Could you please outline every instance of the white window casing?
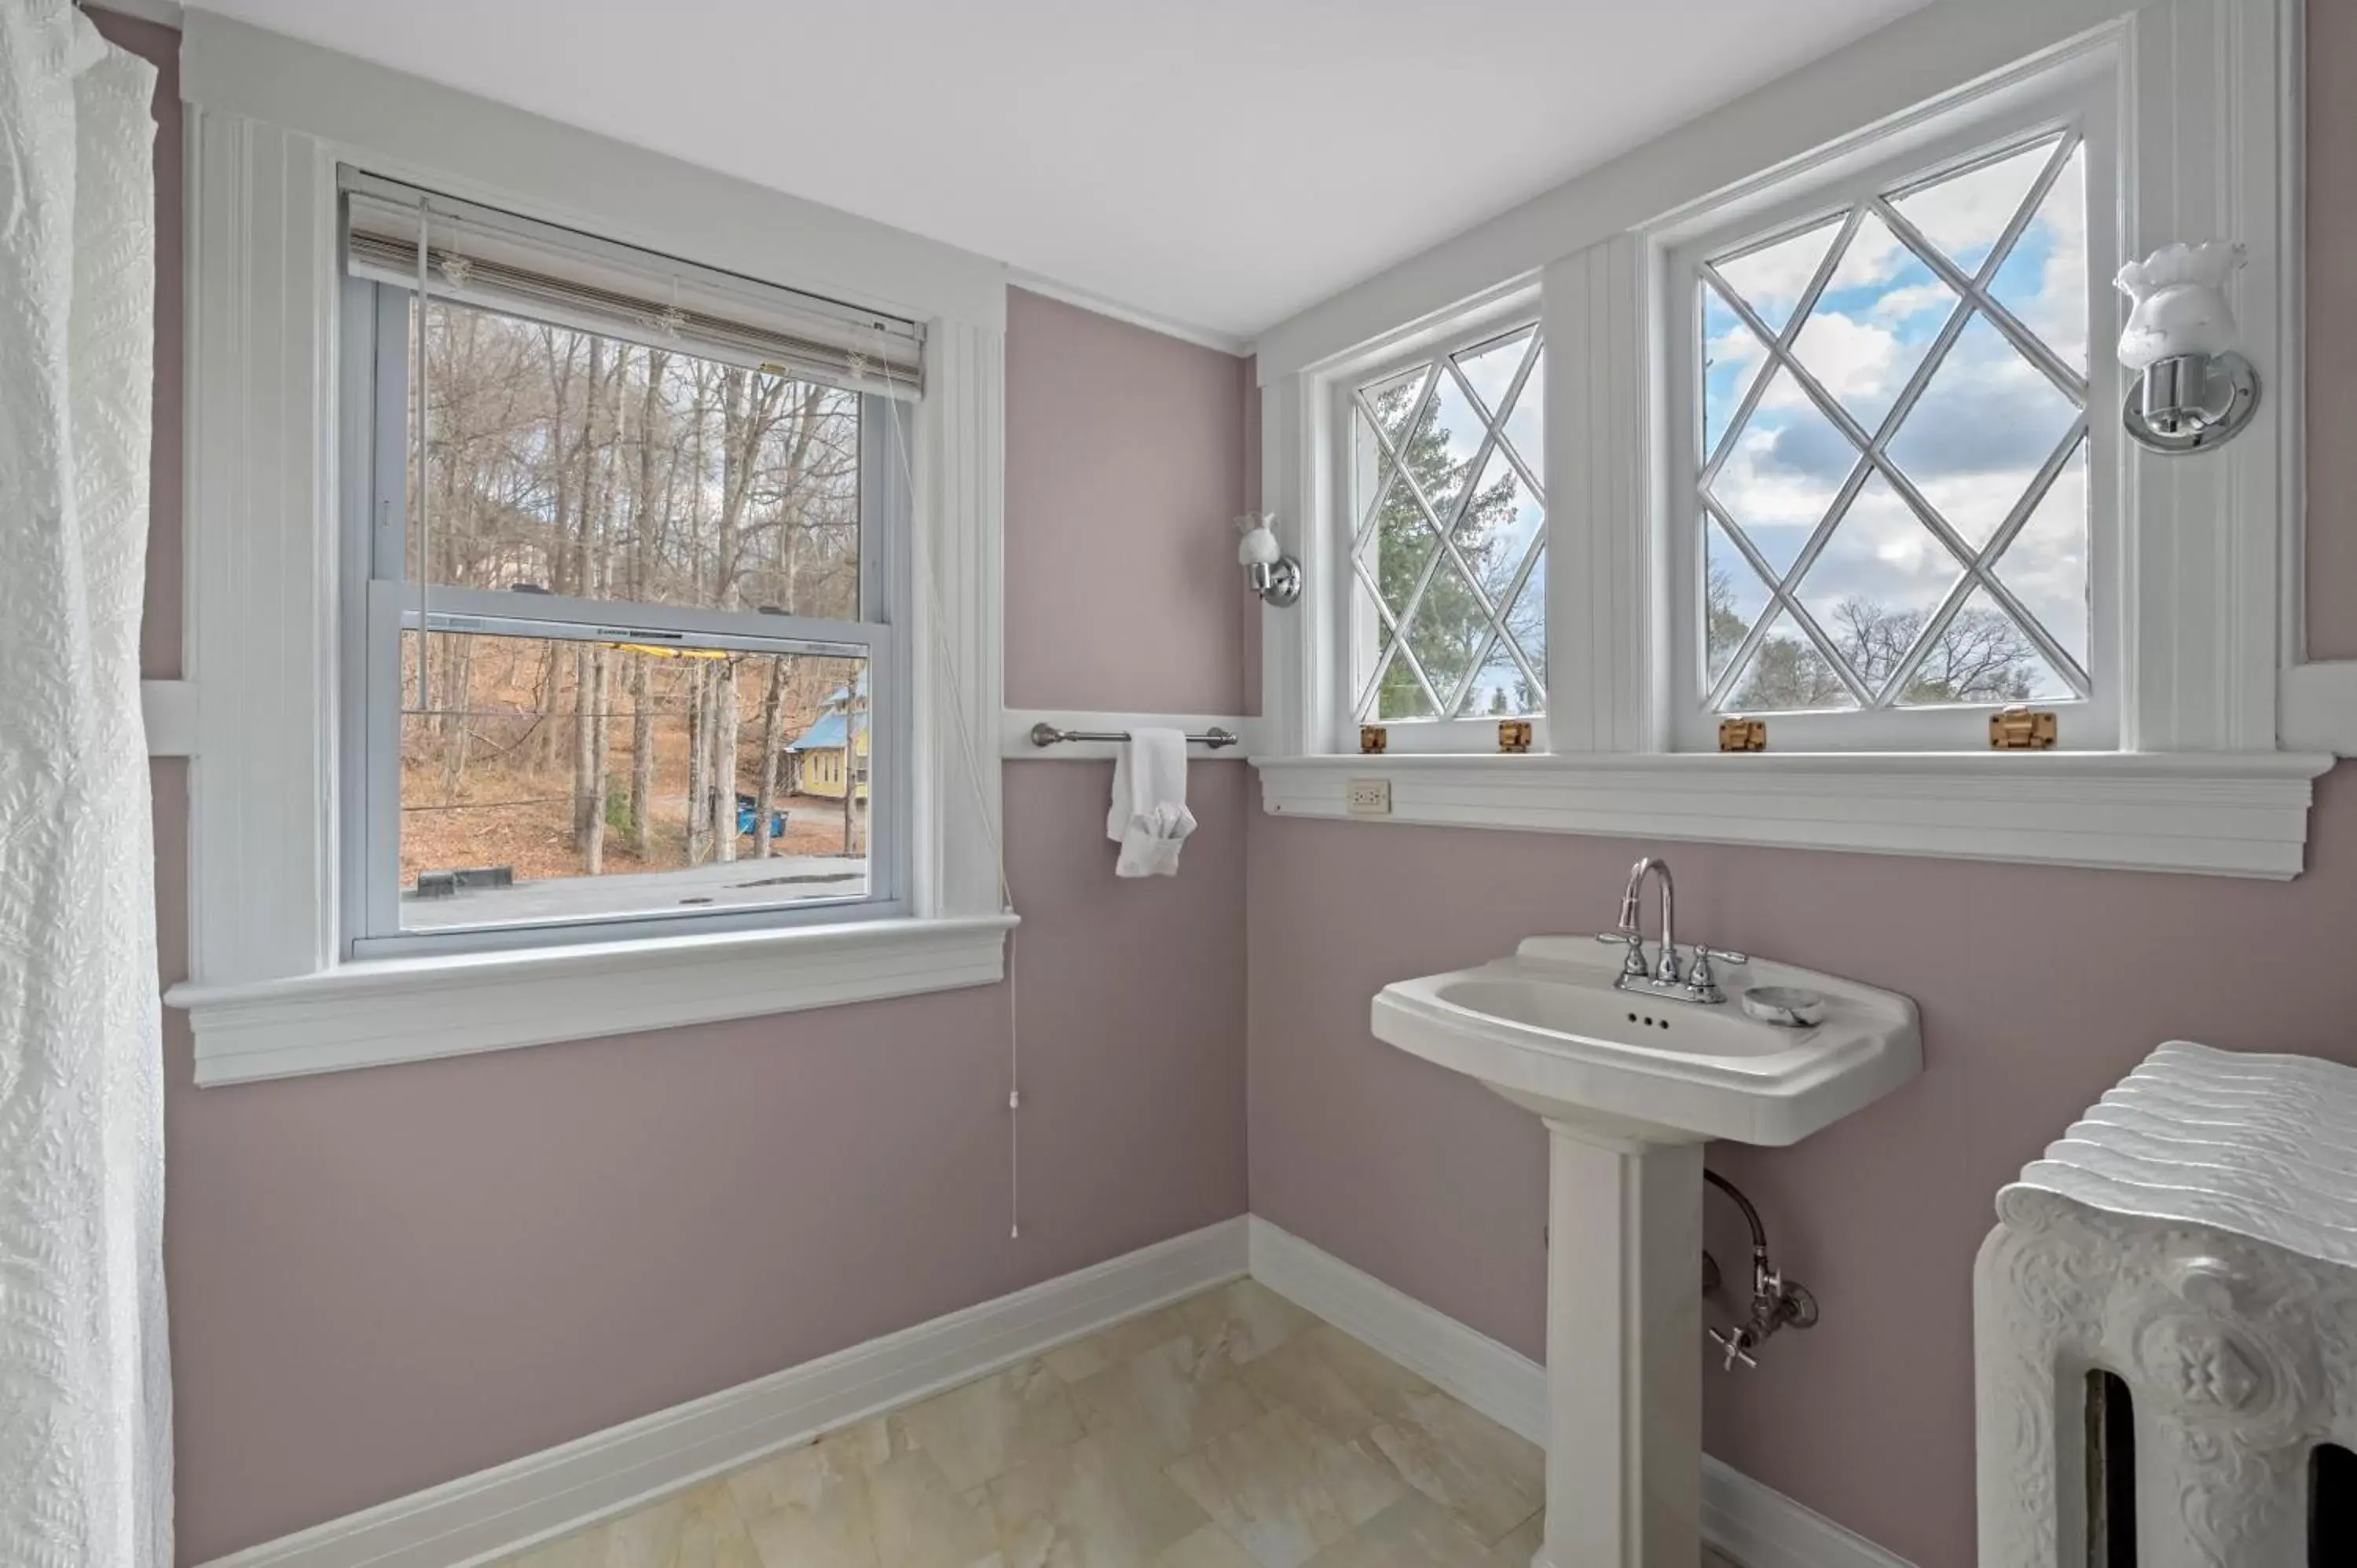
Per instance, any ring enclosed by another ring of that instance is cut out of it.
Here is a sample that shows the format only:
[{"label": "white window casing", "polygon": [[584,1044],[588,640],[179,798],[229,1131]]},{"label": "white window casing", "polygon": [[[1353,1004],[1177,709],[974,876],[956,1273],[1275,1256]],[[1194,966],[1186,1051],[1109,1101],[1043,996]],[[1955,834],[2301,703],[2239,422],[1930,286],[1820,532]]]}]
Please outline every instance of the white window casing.
[{"label": "white window casing", "polygon": [[[1391,778],[1391,820],[2272,877],[2300,871],[2312,780],[2333,757],[2278,748],[2329,735],[2322,683],[2283,678],[2288,709],[2279,744],[2276,688],[2297,642],[2301,468],[2300,0],[1943,0],[1831,57],[1335,298],[1262,336],[1265,507],[1294,522],[1310,586],[1298,609],[1262,612],[1271,755],[1257,758],[1271,813],[1345,817],[1349,779]],[[1996,755],[1975,749],[1829,751],[1827,746],[1958,746],[1968,731],[1937,710],[1770,722],[1767,756],[1697,754],[1704,734],[1679,657],[1680,512],[1693,524],[1691,441],[1664,438],[1680,415],[1675,312],[1693,310],[1691,256],[1814,199],[1832,204],[2030,127],[2089,127],[2091,230],[2117,212],[2115,242],[2092,248],[2087,421],[2115,499],[2116,538],[2095,541],[2095,703],[2066,706],[2067,752]],[[1348,569],[1330,549],[1332,384],[1394,344],[1446,338],[1452,325],[1535,292],[1547,346],[1548,757],[1348,756],[1336,601]],[[2151,456],[2119,436],[2111,257],[2220,236],[2249,247],[2235,301],[2245,349],[2265,380],[2260,417],[2232,444],[2191,458]],[[1834,738],[1853,717],[1892,723],[1874,738]]]},{"label": "white window casing", "polygon": [[[191,12],[182,47],[188,165],[188,626],[191,974],[167,999],[191,1013],[199,1084],[218,1083],[608,1035],[996,982],[1007,928],[998,862],[1004,270],[993,263],[214,16]],[[339,814],[339,454],[361,412],[339,396],[338,164],[342,163],[740,276],[921,324],[923,396],[915,412],[906,685],[911,714],[903,911],[895,918],[640,938],[552,949],[347,959]]]}]

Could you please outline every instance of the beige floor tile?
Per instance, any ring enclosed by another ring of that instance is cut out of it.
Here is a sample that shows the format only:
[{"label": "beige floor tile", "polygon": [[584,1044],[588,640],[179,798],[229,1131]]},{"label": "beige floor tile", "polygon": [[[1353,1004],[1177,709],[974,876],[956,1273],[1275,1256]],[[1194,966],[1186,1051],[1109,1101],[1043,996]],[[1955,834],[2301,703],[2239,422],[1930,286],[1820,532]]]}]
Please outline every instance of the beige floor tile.
[{"label": "beige floor tile", "polygon": [[1081,1380],[1071,1390],[1085,1427],[1092,1432],[1124,1430],[1152,1443],[1167,1459],[1192,1452],[1214,1438],[1257,1420],[1265,1409],[1226,1358],[1184,1332],[1133,1358]]},{"label": "beige floor tile", "polygon": [[1430,1384],[1394,1364],[1341,1330],[1321,1324],[1250,1362],[1242,1369],[1244,1381],[1265,1404],[1291,1406],[1329,1432],[1347,1436],[1360,1436],[1383,1421],[1409,1419],[1414,1398],[1436,1392]]},{"label": "beige floor tile", "polygon": [[870,1531],[880,1568],[1006,1568],[985,1492],[979,1487],[963,1492],[952,1485],[930,1454],[915,1452],[898,1454],[866,1474]]},{"label": "beige floor tile", "polygon": [[1032,1359],[888,1416],[885,1425],[893,1456],[921,1451],[932,1458],[955,1491],[963,1492],[980,1486],[1016,1465],[1078,1440],[1084,1433],[1066,1384],[1041,1361]]},{"label": "beige floor tile", "polygon": [[[1532,1560],[1544,1542],[1544,1516],[1543,1512],[1534,1515],[1491,1548],[1491,1568],[1531,1568]],[[1713,1564],[1706,1562],[1701,1568],[1714,1568]]]},{"label": "beige floor tile", "polygon": [[1007,1568],[1149,1568],[1156,1559],[1209,1522],[1207,1514],[1162,1473],[1160,1450],[1133,1432],[1118,1429],[1091,1436],[1011,1470],[986,1487]]},{"label": "beige floor tile", "polygon": [[1205,1524],[1156,1558],[1151,1568],[1258,1568],[1258,1563],[1217,1524]]},{"label": "beige floor tile", "polygon": [[1544,1506],[1544,1458],[1540,1449],[1446,1394],[1436,1391],[1411,1399],[1409,1417],[1376,1426],[1371,1435],[1373,1443],[1412,1486],[1434,1501],[1451,1509],[1490,1542],[1495,1542]]},{"label": "beige floor tile", "polygon": [[1405,1495],[1405,1483],[1372,1448],[1328,1434],[1290,1409],[1281,1408],[1169,1465],[1168,1475],[1265,1568],[1295,1568]]},{"label": "beige floor tile", "polygon": [[727,1487],[765,1568],[877,1568],[867,1494],[863,1431],[829,1436],[813,1444],[774,1456],[728,1477]]},{"label": "beige floor tile", "polygon": [[722,1482],[711,1482],[694,1489],[682,1499],[683,1512],[677,1546],[665,1568],[763,1568],[759,1553],[728,1487]]},{"label": "beige floor tile", "polygon": [[1178,1304],[1178,1314],[1200,1344],[1217,1350],[1240,1367],[1290,1339],[1320,1325],[1319,1319],[1248,1277]]},{"label": "beige floor tile", "polygon": [[1096,1335],[1044,1353],[1043,1359],[1059,1376],[1071,1384],[1122,1363],[1188,1331],[1178,1303],[1114,1326]]},{"label": "beige floor tile", "polygon": [[1417,1493],[1412,1492],[1313,1558],[1308,1568],[1494,1568],[1490,1548],[1453,1513]]}]

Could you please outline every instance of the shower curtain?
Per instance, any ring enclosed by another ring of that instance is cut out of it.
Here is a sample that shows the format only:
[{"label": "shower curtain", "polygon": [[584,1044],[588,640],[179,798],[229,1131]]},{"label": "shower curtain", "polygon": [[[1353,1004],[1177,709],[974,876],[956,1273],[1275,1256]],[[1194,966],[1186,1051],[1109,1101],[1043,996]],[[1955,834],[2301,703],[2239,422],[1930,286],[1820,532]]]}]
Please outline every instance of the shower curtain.
[{"label": "shower curtain", "polygon": [[68,0],[0,0],[0,1563],[35,1568],[165,1568],[170,1563],[169,1391],[161,1280],[162,1097],[151,824],[137,648],[147,521],[154,280],[153,67],[106,42]]}]

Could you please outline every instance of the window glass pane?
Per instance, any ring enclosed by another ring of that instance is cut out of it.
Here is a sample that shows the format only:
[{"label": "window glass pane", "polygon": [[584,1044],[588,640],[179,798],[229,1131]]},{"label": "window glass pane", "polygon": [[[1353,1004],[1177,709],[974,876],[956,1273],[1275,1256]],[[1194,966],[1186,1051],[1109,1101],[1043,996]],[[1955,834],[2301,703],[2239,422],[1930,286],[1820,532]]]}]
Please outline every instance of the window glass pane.
[{"label": "window glass pane", "polygon": [[2084,177],[2084,145],[2073,150],[2031,221],[1994,276],[1989,288],[1994,297],[2068,364],[2083,374],[2087,368],[2087,219]]},{"label": "window glass pane", "polygon": [[1716,454],[1724,433],[1769,359],[1761,342],[1714,286],[1706,284],[1701,289],[1703,415],[1701,457],[1706,460]]},{"label": "window glass pane", "polygon": [[1976,274],[2019,209],[2055,148],[2051,138],[1895,198],[1890,206],[1967,274]]},{"label": "window glass pane", "polygon": [[1854,696],[1802,628],[1780,611],[1734,689],[1731,700],[1722,705],[1723,711],[1749,714],[1846,710],[1857,706]]},{"label": "window glass pane", "polygon": [[404,632],[399,798],[400,927],[404,931],[748,908],[866,896],[869,890],[868,777],[871,733],[866,661],[832,652],[742,652],[544,637],[436,631],[427,638],[429,708],[419,707],[418,634]]},{"label": "window glass pane", "polygon": [[1813,532],[1827,512],[1858,458],[1857,447],[1824,415],[1788,371],[1776,371],[1753,414],[1739,432],[1709,489],[1728,519],[1743,531],[1771,568],[1781,575],[1789,572]]},{"label": "window glass pane", "polygon": [[2083,671],[2089,663],[2090,582],[2087,448],[2083,438],[2075,455],[2059,474],[2023,527],[1997,562],[1997,576]]},{"label": "window glass pane", "polygon": [[1799,598],[1867,688],[1879,691],[1913,646],[1962,572],[1955,556],[1929,532],[1891,486],[1878,475],[1866,482],[1803,577]]},{"label": "window glass pane", "polygon": [[1708,682],[1714,685],[1770,602],[1770,592],[1754,569],[1732,542],[1722,524],[1714,519],[1707,524],[1705,598],[1705,650]]},{"label": "window glass pane", "polygon": [[1438,562],[1424,596],[1403,631],[1405,640],[1440,702],[1453,707],[1487,641],[1491,623],[1463,573],[1445,554]]},{"label": "window glass pane", "polygon": [[1502,425],[1502,435],[1531,476],[1542,485],[1545,483],[1544,427],[1545,360],[1543,346],[1534,358],[1523,387]]},{"label": "window glass pane", "polygon": [[1484,411],[1493,415],[1502,411],[1513,378],[1530,345],[1532,331],[1525,329],[1457,353],[1453,358]]},{"label": "window glass pane", "polygon": [[804,618],[856,620],[861,618],[859,466],[861,401],[856,393],[436,300],[424,312],[431,420],[429,509],[421,528],[414,476],[414,377],[412,381],[412,480],[406,572],[415,581],[423,547],[436,584],[688,607],[774,610]]},{"label": "window glass pane", "polygon": [[1736,295],[1752,308],[1770,333],[1782,333],[1844,221],[1836,217],[1792,235],[1716,263],[1717,271]]},{"label": "window glass pane", "polygon": [[2026,494],[2033,479],[2078,418],[2079,408],[2028,360],[1984,316],[1975,315],[1889,443],[1889,455],[1952,527],[1975,547],[1986,544]]},{"label": "window glass pane", "polygon": [[2075,693],[2052,670],[2018,624],[1982,590],[1975,591],[1933,642],[1908,681],[1901,701],[1910,706],[1968,703],[2008,703],[2066,698]]},{"label": "window glass pane", "polygon": [[1403,459],[1444,528],[1451,521],[1482,442],[1486,424],[1454,375],[1443,373],[1434,396],[1408,437]]},{"label": "window glass pane", "polygon": [[1876,430],[1956,306],[1958,296],[1872,212],[1865,214],[1794,344],[1794,356],[1867,432]]}]

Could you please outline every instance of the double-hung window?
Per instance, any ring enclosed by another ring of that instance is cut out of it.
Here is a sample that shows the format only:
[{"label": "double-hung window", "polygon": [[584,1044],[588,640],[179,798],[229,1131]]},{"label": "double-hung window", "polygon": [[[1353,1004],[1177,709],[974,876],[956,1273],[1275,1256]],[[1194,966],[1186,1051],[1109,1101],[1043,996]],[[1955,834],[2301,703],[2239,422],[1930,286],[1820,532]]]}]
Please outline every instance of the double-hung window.
[{"label": "double-hung window", "polygon": [[1988,711],[2018,703],[2061,709],[2067,745],[2104,750],[2119,736],[2117,596],[2118,445],[2108,354],[2090,360],[2091,320],[2109,348],[2109,279],[2116,265],[2113,139],[2104,117],[2077,101],[1985,117],[1835,179],[1808,182],[1678,242],[1668,257],[1666,514],[1671,531],[1673,741],[1707,750],[1723,716],[1770,716],[1777,744],[1812,750],[1970,748],[1984,745]]},{"label": "double-hung window", "polygon": [[351,957],[554,942],[904,911],[909,807],[906,617],[912,401],[922,389],[916,328],[346,170],[344,177],[345,926]]},{"label": "double-hung window", "polygon": [[1478,745],[1477,721],[1543,715],[1546,685],[1546,566],[1543,421],[1545,360],[1539,328],[1527,313],[1465,328],[1436,348],[1336,378],[1339,477],[1351,576],[1347,671],[1355,722],[1399,726],[1403,750]]}]

